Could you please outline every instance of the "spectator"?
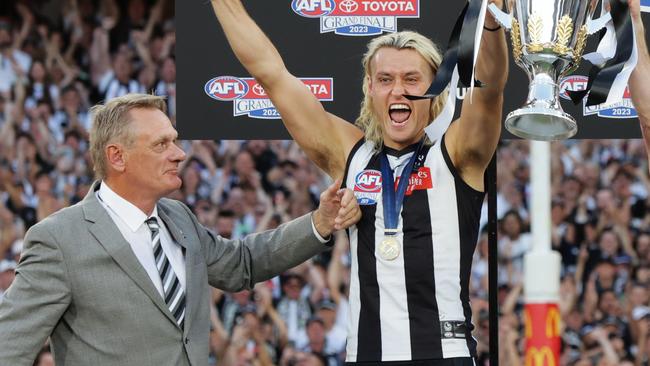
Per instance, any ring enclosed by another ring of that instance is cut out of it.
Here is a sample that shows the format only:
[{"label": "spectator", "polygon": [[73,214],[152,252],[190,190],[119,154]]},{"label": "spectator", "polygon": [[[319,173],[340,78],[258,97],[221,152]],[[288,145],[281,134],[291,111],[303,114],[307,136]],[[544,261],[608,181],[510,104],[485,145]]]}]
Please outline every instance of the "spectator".
[{"label": "spectator", "polygon": [[302,276],[294,272],[290,272],[285,275],[282,282],[283,295],[277,305],[278,312],[287,325],[288,331],[288,337],[291,342],[297,342],[300,332],[305,331],[307,322],[311,315],[311,307],[308,299],[302,295],[302,291],[305,281]]},{"label": "spectator", "polygon": [[15,274],[16,264],[13,260],[4,260],[0,261],[0,301],[2,300],[4,293],[9,287],[15,278]]}]

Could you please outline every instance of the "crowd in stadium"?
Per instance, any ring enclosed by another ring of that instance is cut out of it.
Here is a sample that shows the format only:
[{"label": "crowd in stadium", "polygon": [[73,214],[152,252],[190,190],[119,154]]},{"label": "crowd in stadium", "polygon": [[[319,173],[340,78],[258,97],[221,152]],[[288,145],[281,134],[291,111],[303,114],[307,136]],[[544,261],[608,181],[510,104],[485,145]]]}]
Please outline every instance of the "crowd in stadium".
[{"label": "crowd in stadium", "polygon": [[[174,1],[64,0],[62,13],[28,2],[2,1],[0,12],[0,299],[12,282],[26,230],[55,211],[78,202],[86,195],[94,177],[86,146],[90,120],[88,109],[94,104],[130,92],[152,92],[167,96],[169,117],[175,122]],[[562,332],[561,365],[649,365],[650,348],[650,177],[642,140],[583,140],[552,144],[552,245],[562,256],[561,302]],[[345,351],[350,260],[346,235],[338,232],[334,249],[252,290],[229,294],[213,289],[210,349],[213,365],[342,365]],[[224,237],[237,239],[254,232],[273,228],[316,207],[319,193],[329,184],[327,177],[312,164],[292,141],[181,141],[188,156],[181,169],[183,187],[172,196],[188,204],[202,224]],[[500,360],[503,365],[523,365],[523,257],[531,248],[530,222],[529,145],[527,141],[506,141],[498,148],[499,288],[499,315]],[[489,355],[488,340],[487,235],[484,227],[477,246],[471,280],[471,296],[481,364],[486,364]],[[46,344],[36,360],[35,365],[54,365]]]}]

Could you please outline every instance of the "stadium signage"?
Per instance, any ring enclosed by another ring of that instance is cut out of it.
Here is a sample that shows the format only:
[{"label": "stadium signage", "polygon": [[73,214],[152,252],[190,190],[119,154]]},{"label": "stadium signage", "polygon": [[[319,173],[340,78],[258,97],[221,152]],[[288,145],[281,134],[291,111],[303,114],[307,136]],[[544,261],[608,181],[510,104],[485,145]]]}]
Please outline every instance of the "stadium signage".
[{"label": "stadium signage", "polygon": [[293,0],[291,4],[292,10],[297,14],[304,17],[320,19],[320,33],[333,32],[338,35],[351,36],[367,36],[380,34],[384,32],[397,32],[397,18],[419,18],[420,12],[419,0]]},{"label": "stadium signage", "polygon": [[[619,119],[624,118],[635,118],[639,116],[632,103],[629,88],[626,88],[621,102],[609,105],[602,105],[586,106],[586,98],[583,99],[583,116],[596,115],[599,117]],[[564,99],[570,100],[566,90],[574,91],[585,90],[587,85],[588,79],[586,76],[578,75],[572,75],[562,79],[560,82],[560,96]]]},{"label": "stadium signage", "polygon": [[[220,76],[209,80],[204,87],[205,93],[210,97],[218,101],[233,101],[233,116],[239,116],[246,115],[252,118],[263,119],[280,119],[281,117],[279,113],[268,97],[264,89],[254,78],[248,77],[242,78],[230,76]],[[333,78],[300,78],[307,88],[316,96],[319,101],[333,101]]]},{"label": "stadium signage", "polygon": [[556,366],[555,359],[552,350],[547,346],[539,348],[531,347],[526,351],[525,360],[525,366]]}]

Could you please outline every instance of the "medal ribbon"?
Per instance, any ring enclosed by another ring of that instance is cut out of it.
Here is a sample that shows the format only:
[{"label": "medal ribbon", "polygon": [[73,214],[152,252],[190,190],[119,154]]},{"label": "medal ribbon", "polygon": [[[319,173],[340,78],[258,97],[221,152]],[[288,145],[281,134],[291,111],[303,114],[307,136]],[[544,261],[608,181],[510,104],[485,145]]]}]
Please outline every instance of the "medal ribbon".
[{"label": "medal ribbon", "polygon": [[387,157],[385,151],[381,151],[380,155],[382,182],[382,193],[384,220],[385,235],[396,235],[398,224],[398,216],[400,212],[405,194],[414,164],[424,142],[424,138],[419,143],[413,155],[409,160],[401,174],[396,192],[394,188],[394,177]]}]

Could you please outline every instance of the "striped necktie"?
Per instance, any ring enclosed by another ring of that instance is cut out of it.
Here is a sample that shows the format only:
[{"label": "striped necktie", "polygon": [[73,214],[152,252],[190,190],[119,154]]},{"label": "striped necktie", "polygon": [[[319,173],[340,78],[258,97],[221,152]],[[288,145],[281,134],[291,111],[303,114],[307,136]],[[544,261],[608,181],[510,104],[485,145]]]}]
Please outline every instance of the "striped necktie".
[{"label": "striped necktie", "polygon": [[161,244],[160,237],[159,226],[155,217],[151,217],[145,221],[151,232],[153,251],[156,266],[160,276],[164,293],[164,299],[172,315],[173,315],[181,329],[183,328],[185,315],[185,295],[179,280],[173,270],[168,258],[165,254]]}]

